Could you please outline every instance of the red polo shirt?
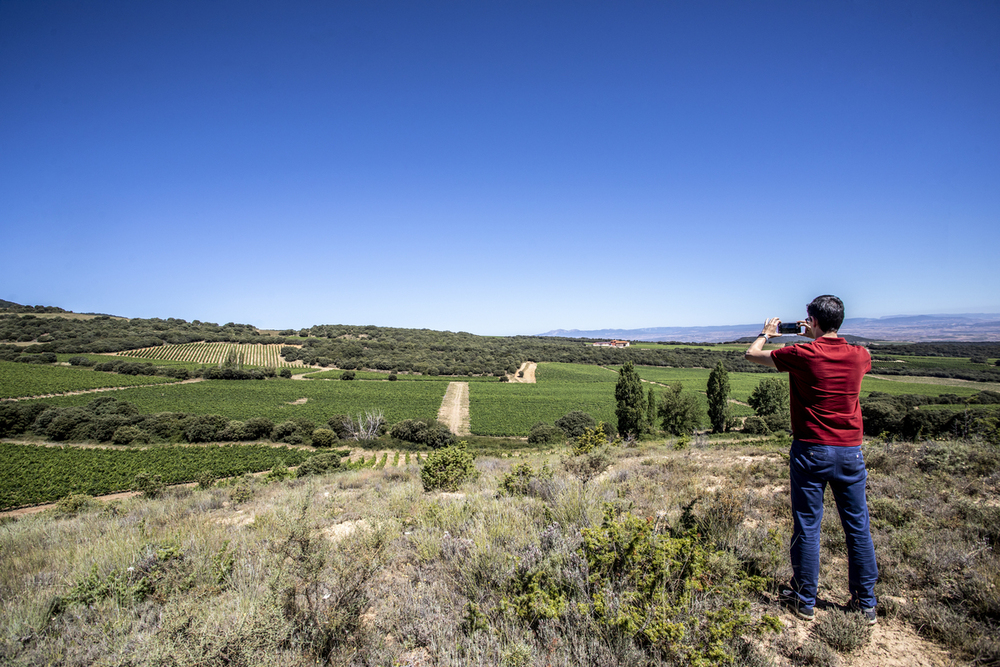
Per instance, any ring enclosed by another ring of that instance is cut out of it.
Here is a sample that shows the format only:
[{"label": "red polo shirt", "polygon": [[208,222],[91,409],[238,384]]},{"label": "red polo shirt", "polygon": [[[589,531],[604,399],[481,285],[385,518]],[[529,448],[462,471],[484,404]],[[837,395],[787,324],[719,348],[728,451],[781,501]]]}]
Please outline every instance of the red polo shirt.
[{"label": "red polo shirt", "polygon": [[789,373],[791,425],[794,438],[804,442],[840,446],[856,446],[862,444],[863,426],[859,397],[862,378],[871,368],[871,360],[867,349],[847,343],[843,338],[820,337],[812,342],[776,349],[771,354],[778,370]]}]

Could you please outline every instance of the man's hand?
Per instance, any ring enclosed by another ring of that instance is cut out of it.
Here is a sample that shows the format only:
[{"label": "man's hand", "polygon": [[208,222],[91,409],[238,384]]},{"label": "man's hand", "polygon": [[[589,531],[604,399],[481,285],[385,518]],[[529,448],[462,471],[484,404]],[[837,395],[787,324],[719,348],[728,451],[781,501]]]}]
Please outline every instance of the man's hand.
[{"label": "man's hand", "polygon": [[765,351],[763,348],[768,338],[781,336],[777,330],[780,318],[770,318],[765,323],[761,333],[750,346],[745,354],[745,358],[749,361],[770,367],[775,368],[776,366],[770,351]]},{"label": "man's hand", "polygon": [[780,323],[780,318],[771,318],[765,321],[761,334],[769,338],[781,336],[782,334],[778,332],[778,326]]}]

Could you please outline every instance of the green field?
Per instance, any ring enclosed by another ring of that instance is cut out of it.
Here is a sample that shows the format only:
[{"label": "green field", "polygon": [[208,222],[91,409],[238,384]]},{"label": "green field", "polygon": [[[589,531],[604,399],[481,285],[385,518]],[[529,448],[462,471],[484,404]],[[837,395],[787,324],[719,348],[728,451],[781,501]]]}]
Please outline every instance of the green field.
[{"label": "green field", "polygon": [[[873,372],[877,373],[881,369],[896,369],[905,368],[911,370],[919,370],[923,369],[930,370],[945,369],[980,370],[987,369],[994,364],[995,359],[989,359],[989,364],[972,364],[969,358],[958,357],[920,356],[901,356],[893,356],[892,360],[872,359]],[[889,356],[881,354],[875,352],[877,356]]]},{"label": "green field", "polygon": [[533,384],[507,383],[470,383],[471,430],[474,434],[494,436],[508,435],[515,436],[527,436],[532,426],[539,421],[551,423],[573,410],[581,410],[589,413],[597,420],[615,423],[614,383],[571,384],[567,383]]},{"label": "green field", "polygon": [[536,370],[536,382],[544,384],[558,383],[565,384],[616,383],[618,379],[618,370],[611,370],[600,366],[581,364],[553,363],[539,363]]},{"label": "green field", "polygon": [[[162,377],[116,375],[80,368],[0,362],[0,378],[5,396],[35,395],[110,386],[133,387],[119,390],[115,397],[135,404],[142,413],[175,412],[221,415],[238,421],[261,416],[276,422],[302,417],[321,424],[337,413],[355,415],[370,410],[381,410],[389,424],[405,419],[435,418],[449,381],[470,381],[471,430],[475,435],[524,437],[538,421],[553,422],[572,410],[584,410],[597,419],[615,423],[614,387],[619,375],[615,368],[581,364],[540,363],[536,370],[537,384],[501,383],[494,379],[414,375],[400,375],[400,382],[387,382],[383,373],[358,372],[356,381],[235,381],[213,380],[181,385]],[[659,385],[681,384],[685,391],[694,392],[703,408],[707,408],[705,393],[710,370],[699,368],[675,368],[640,366],[635,369],[658,395],[667,390]],[[892,394],[955,395],[970,396],[983,388],[972,382],[960,386],[900,381],[865,377],[861,395],[876,391]],[[782,374],[729,373],[733,414],[747,417],[753,411],[745,405],[752,391],[765,377],[786,377]],[[46,403],[60,406],[85,405],[95,398],[93,393],[44,399]],[[339,378],[341,371],[326,371],[318,374]],[[157,384],[153,387],[134,387],[141,384]]]},{"label": "green field", "polygon": [[130,489],[136,475],[141,472],[160,475],[165,485],[194,481],[202,471],[210,471],[218,478],[271,469],[280,461],[287,466],[297,466],[311,454],[307,451],[262,445],[188,446],[160,446],[145,448],[104,449],[62,447],[58,448],[6,443],[0,443],[0,459],[4,462],[5,472],[0,478],[0,509],[55,501],[71,494],[99,495]]},{"label": "green field", "polygon": [[[234,420],[244,420],[255,417],[265,417],[277,423],[290,419],[305,418],[321,424],[338,413],[356,415],[367,410],[381,410],[389,424],[405,419],[435,418],[447,387],[447,383],[413,382],[310,382],[290,380],[243,381],[210,380],[197,383],[128,389],[116,393],[115,397],[135,404],[141,413],[180,412],[195,414],[218,414]],[[93,395],[86,394],[45,399],[46,403],[58,406],[85,405],[94,399]],[[305,398],[305,403],[292,404]]]},{"label": "green field", "polygon": [[89,368],[58,366],[42,364],[31,364],[0,361],[0,398],[17,398],[112,387],[133,387],[139,385],[164,384],[178,382],[173,378],[154,376],[136,376],[97,372]]}]

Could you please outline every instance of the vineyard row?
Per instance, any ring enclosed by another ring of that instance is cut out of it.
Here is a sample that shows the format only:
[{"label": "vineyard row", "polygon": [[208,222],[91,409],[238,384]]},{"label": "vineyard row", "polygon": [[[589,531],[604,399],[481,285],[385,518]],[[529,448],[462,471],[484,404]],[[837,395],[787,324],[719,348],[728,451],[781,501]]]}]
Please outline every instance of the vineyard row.
[{"label": "vineyard row", "polygon": [[283,345],[271,344],[238,344],[221,342],[211,343],[190,343],[178,345],[166,345],[118,352],[116,356],[123,356],[143,359],[176,361],[203,364],[220,364],[226,361],[232,351],[238,360],[241,354],[244,366],[267,367],[303,367],[302,361],[287,361],[279,354]]}]

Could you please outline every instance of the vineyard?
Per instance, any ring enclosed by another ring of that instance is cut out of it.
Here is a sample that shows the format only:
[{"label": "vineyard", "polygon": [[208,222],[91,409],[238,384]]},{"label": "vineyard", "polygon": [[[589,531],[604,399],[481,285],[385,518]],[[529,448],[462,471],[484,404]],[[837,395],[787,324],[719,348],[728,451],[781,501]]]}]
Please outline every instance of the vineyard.
[{"label": "vineyard", "polygon": [[[256,417],[263,417],[278,423],[291,419],[309,419],[319,424],[338,414],[356,415],[371,410],[381,410],[389,424],[406,419],[435,418],[448,384],[444,382],[304,382],[289,380],[247,381],[209,380],[191,384],[133,388],[116,393],[116,397],[135,404],[141,413],[180,412],[195,414],[217,414],[232,420],[245,420]],[[45,403],[57,406],[84,406],[94,399],[92,394],[45,399]]]},{"label": "vineyard", "polygon": [[117,387],[130,387],[140,385],[162,384],[177,382],[175,378],[163,377],[122,375],[96,372],[90,369],[36,364],[26,364],[0,361],[0,399],[34,396]]},{"label": "vineyard", "polygon": [[202,364],[220,364],[226,361],[230,354],[234,354],[236,359],[242,358],[243,365],[257,367],[304,367],[301,361],[287,361],[279,355],[283,345],[275,344],[245,344],[221,342],[202,342],[176,345],[165,345],[117,352],[117,356],[152,360],[178,361]]},{"label": "vineyard", "polygon": [[51,502],[72,494],[100,495],[130,489],[137,473],[159,474],[166,485],[194,481],[203,471],[209,471],[216,477],[230,477],[270,469],[281,463],[287,466],[297,466],[310,456],[310,452],[293,449],[260,445],[172,446],[119,449],[60,448],[4,443],[0,443],[0,459],[4,460],[6,471],[0,478],[0,509]]}]

